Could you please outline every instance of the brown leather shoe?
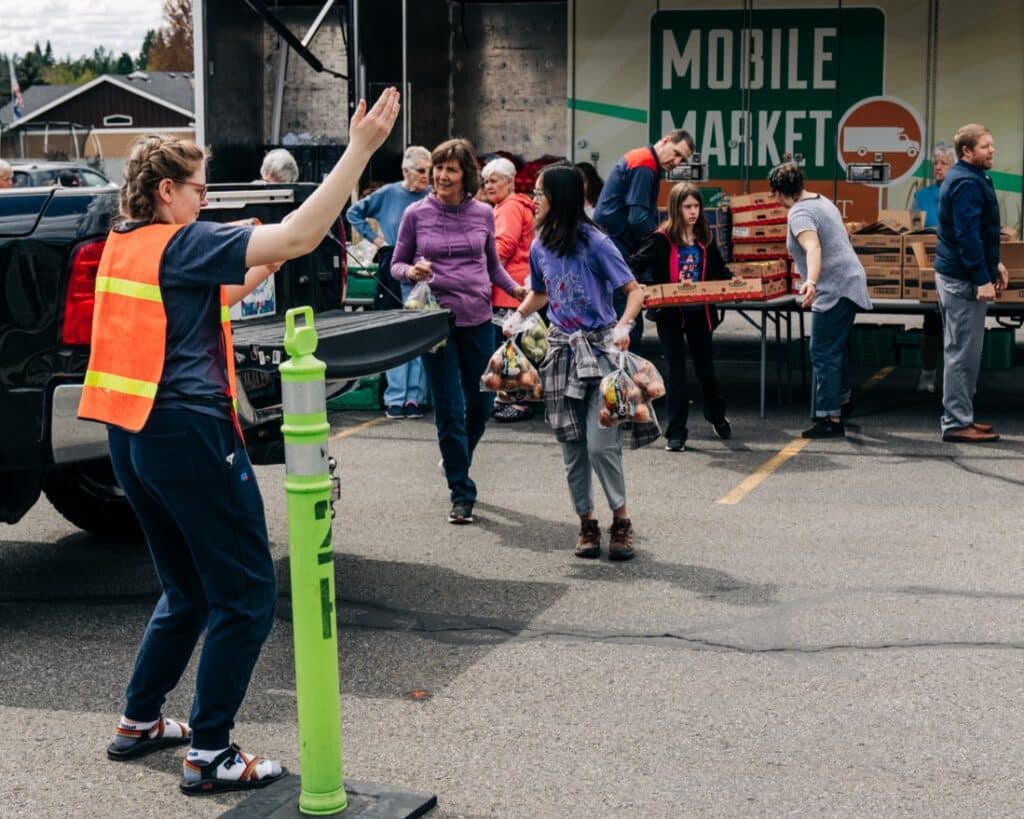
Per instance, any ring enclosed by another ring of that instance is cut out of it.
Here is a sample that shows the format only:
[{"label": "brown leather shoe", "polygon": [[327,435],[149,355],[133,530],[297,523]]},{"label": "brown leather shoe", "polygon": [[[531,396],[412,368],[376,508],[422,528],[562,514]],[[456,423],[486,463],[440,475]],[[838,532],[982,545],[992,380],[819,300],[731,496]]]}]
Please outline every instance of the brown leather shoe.
[{"label": "brown leather shoe", "polygon": [[601,549],[600,544],[600,527],[596,520],[591,519],[589,520],[581,520],[581,528],[574,552],[575,556],[587,559],[599,558]]},{"label": "brown leather shoe", "polygon": [[609,560],[623,561],[631,559],[634,555],[632,543],[633,529],[629,518],[615,518],[610,529]]},{"label": "brown leather shoe", "polygon": [[999,440],[999,435],[993,431],[985,432],[978,429],[974,425],[966,427],[952,429],[945,432],[941,439],[946,442],[967,443],[976,443],[993,442]]},{"label": "brown leather shoe", "polygon": [[983,433],[989,433],[994,432],[994,428],[992,424],[983,423],[977,422],[972,422],[971,427],[976,430]]}]

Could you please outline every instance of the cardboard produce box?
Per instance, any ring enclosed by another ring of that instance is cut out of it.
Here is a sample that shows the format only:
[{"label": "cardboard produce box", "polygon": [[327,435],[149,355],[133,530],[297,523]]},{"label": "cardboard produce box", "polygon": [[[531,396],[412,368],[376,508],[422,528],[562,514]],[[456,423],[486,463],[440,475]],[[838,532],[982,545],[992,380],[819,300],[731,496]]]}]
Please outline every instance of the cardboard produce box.
[{"label": "cardboard produce box", "polygon": [[644,308],[650,308],[680,306],[697,304],[736,301],[761,301],[784,295],[788,292],[788,276],[780,275],[770,279],[737,278],[704,282],[686,282],[649,286],[645,288]]},{"label": "cardboard produce box", "polygon": [[[732,239],[735,246],[748,243],[785,242],[788,228],[786,224],[769,224],[749,223],[747,224],[734,224],[732,230]],[[736,252],[743,253],[743,247],[735,247]]]},{"label": "cardboard produce box", "polygon": [[732,256],[735,261],[760,261],[774,259],[788,259],[789,255],[785,242],[760,242],[753,243],[734,244]]},{"label": "cardboard produce box", "polygon": [[781,206],[770,207],[766,206],[761,206],[748,210],[741,210],[733,214],[732,221],[734,225],[757,223],[776,224],[784,224],[787,220],[788,212],[786,208]]},{"label": "cardboard produce box", "polygon": [[741,262],[731,262],[728,266],[729,272],[735,277],[761,279],[770,278],[788,273],[789,264],[787,260],[776,259],[767,261]]},{"label": "cardboard produce box", "polygon": [[735,222],[737,211],[771,208],[779,207],[774,195],[769,191],[765,192],[758,192],[742,195],[735,195],[730,197],[729,202],[729,206],[733,213],[733,218]]},{"label": "cardboard produce box", "polygon": [[864,268],[867,279],[868,292],[871,298],[886,299],[898,299],[902,297],[902,284],[900,268],[889,266],[865,266]]},{"label": "cardboard produce box", "polygon": [[893,266],[898,272],[902,264],[903,252],[903,239],[901,235],[867,233],[859,233],[851,236],[851,243],[855,252],[860,258],[862,265],[875,267],[884,266]]},{"label": "cardboard produce box", "polygon": [[912,248],[912,244],[917,243],[924,247],[929,268],[933,266],[935,251],[937,244],[937,235],[933,233],[910,233],[902,235],[903,246],[902,261],[904,272],[909,268],[918,268],[918,263]]},{"label": "cardboard produce box", "polygon": [[[904,298],[915,298],[923,302],[938,302],[935,286],[935,272],[928,258],[925,246],[918,242],[910,242],[912,251],[915,256],[916,267],[904,270]],[[1007,290],[996,292],[996,301],[1005,304],[1024,304],[1024,243],[1016,242],[1010,242],[1001,244],[1000,251],[1001,260],[1007,268],[1009,283]],[[913,281],[913,270],[917,272],[917,287],[907,285]]]}]

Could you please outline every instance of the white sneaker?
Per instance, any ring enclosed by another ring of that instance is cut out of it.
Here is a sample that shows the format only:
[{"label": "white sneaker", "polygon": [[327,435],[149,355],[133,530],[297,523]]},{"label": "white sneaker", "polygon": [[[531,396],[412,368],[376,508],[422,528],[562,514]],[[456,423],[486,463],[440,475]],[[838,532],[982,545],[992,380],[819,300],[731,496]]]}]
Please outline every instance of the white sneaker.
[{"label": "white sneaker", "polygon": [[925,392],[934,394],[936,391],[936,370],[925,370],[921,370],[919,381],[916,389],[920,394]]}]

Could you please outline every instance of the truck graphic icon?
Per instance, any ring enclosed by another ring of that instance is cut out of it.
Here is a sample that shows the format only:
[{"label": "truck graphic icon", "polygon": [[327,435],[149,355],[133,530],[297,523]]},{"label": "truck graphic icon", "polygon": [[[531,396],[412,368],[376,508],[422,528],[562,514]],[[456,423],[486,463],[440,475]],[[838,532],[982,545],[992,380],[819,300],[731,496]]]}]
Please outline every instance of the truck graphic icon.
[{"label": "truck graphic icon", "polygon": [[917,156],[920,150],[920,143],[909,138],[904,129],[899,127],[846,127],[843,131],[843,152],[855,151],[859,157],[863,157],[870,153],[903,153],[912,158]]}]

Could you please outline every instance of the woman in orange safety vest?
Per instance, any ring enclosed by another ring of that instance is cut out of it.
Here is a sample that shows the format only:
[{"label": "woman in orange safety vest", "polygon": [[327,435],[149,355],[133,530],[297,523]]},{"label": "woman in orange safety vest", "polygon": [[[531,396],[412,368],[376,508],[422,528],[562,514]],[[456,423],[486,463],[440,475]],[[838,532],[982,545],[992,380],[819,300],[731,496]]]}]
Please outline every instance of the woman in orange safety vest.
[{"label": "woman in orange safety vest", "polygon": [[[242,440],[233,405],[234,374],[228,308],[272,274],[282,262],[312,252],[332,226],[370,157],[391,131],[399,109],[398,91],[387,89],[369,111],[362,100],[350,123],[348,149],[317,191],[282,224],[251,227],[196,221],[206,196],[205,152],[192,142],[164,136],[143,137],[134,145],[125,167],[120,196],[121,223],[109,235],[98,271],[90,358],[79,416],[106,423],[114,471],[142,526],[163,591],[147,627],[126,694],[125,710],[107,753],[112,760],[128,760],[168,746],[189,744],[180,789],[191,794],[262,787],[285,774],[280,763],[240,752],[229,736],[263,642],[273,626],[276,581],[260,492]],[[167,694],[176,686],[204,629],[205,633],[189,724],[165,718],[161,710]]]}]

